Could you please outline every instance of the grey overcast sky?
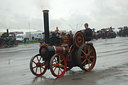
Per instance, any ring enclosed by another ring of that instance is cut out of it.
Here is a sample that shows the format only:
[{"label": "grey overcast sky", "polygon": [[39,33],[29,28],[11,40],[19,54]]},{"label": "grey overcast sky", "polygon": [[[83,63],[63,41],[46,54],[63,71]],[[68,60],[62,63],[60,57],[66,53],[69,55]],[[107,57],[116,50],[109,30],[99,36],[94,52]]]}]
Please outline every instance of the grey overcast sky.
[{"label": "grey overcast sky", "polygon": [[7,28],[11,30],[9,31],[28,31],[29,29],[29,22],[30,24],[30,29],[31,31],[36,30],[43,30],[43,23],[42,10],[48,9],[49,10],[49,14],[50,30],[54,30],[58,25],[59,29],[68,30],[72,30],[70,26],[72,26],[74,31],[75,30],[84,29],[83,24],[87,22],[88,23],[89,23],[90,28],[96,28],[97,30],[103,28],[112,26],[112,27],[116,28],[124,26],[128,26],[128,0],[0,0],[0,31],[5,31]]}]

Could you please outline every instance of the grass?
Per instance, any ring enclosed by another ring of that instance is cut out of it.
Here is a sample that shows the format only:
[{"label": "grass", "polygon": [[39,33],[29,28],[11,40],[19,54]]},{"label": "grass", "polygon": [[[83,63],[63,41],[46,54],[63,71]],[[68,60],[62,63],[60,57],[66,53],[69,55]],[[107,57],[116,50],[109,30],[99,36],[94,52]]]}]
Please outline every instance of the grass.
[{"label": "grass", "polygon": [[18,45],[29,44],[33,44],[38,43],[40,42],[34,42],[36,41],[32,42],[28,42],[24,43],[25,42],[18,43]]}]

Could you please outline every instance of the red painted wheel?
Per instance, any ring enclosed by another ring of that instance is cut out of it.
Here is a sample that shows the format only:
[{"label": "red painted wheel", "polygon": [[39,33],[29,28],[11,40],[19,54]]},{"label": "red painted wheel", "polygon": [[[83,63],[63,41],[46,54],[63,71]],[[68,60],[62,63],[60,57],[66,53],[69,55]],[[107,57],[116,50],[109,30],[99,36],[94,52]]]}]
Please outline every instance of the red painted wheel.
[{"label": "red painted wheel", "polygon": [[30,69],[33,74],[37,76],[41,76],[46,72],[47,68],[47,62],[42,60],[44,59],[39,55],[41,54],[39,54],[35,55],[35,56],[31,58],[30,63]]},{"label": "red painted wheel", "polygon": [[62,77],[65,73],[67,69],[67,61],[64,55],[60,54],[56,54],[51,58],[50,63],[50,69],[52,74],[56,77]]},{"label": "red painted wheel", "polygon": [[96,61],[96,53],[94,48],[92,44],[83,44],[78,50],[77,55],[77,57],[78,61],[77,59],[78,64],[80,67],[82,69],[86,71],[90,71],[94,68]]},{"label": "red painted wheel", "polygon": [[15,45],[17,46],[18,45],[18,41],[15,41]]}]

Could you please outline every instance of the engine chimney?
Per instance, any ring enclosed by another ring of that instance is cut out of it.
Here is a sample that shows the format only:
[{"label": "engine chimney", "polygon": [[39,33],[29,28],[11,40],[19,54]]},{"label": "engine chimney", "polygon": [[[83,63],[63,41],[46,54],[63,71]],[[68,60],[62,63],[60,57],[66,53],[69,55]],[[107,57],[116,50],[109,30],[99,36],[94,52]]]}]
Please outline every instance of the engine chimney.
[{"label": "engine chimney", "polygon": [[7,28],[7,37],[9,37],[9,30]]},{"label": "engine chimney", "polygon": [[43,11],[44,23],[44,27],[45,39],[45,43],[49,43],[49,19],[48,14],[49,10],[43,10],[42,13]]}]

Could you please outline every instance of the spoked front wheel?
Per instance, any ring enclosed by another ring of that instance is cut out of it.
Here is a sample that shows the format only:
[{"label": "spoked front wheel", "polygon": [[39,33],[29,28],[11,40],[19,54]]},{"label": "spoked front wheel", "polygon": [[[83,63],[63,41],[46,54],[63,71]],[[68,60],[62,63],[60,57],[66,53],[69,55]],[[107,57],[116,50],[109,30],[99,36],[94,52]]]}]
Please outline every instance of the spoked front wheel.
[{"label": "spoked front wheel", "polygon": [[44,61],[42,57],[41,58],[40,54],[39,54],[35,55],[35,56],[31,58],[30,63],[30,69],[33,74],[37,76],[41,76],[46,72],[47,68],[47,61]]},{"label": "spoked front wheel", "polygon": [[65,56],[61,54],[56,54],[51,58],[50,63],[50,69],[52,74],[56,77],[62,77],[65,73],[67,69],[67,62]]}]

